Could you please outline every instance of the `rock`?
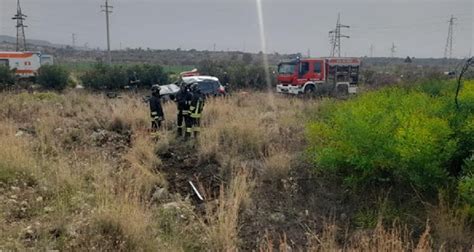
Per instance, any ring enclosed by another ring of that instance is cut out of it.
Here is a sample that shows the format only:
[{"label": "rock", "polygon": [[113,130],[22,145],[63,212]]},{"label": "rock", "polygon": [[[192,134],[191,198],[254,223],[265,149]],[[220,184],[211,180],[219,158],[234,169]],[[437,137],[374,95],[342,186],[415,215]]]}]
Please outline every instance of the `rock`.
[{"label": "rock", "polygon": [[15,137],[20,137],[24,135],[24,132],[22,131],[18,131],[15,135]]},{"label": "rock", "polygon": [[176,202],[172,202],[165,204],[163,206],[162,205],[163,209],[167,210],[171,210],[173,209],[177,210],[181,209],[181,203]]},{"label": "rock", "polygon": [[41,196],[40,196],[36,198],[36,202],[42,202],[43,201],[43,197]]},{"label": "rock", "polygon": [[33,226],[27,226],[26,230],[25,228],[25,233],[29,234],[33,234],[34,232],[34,231],[32,227]]},{"label": "rock", "polygon": [[169,193],[167,189],[165,188],[160,188],[156,190],[153,195],[152,198],[153,201],[161,201],[169,198]]},{"label": "rock", "polygon": [[10,198],[13,199],[17,199],[18,198],[17,195],[11,195]]},{"label": "rock", "polygon": [[62,128],[56,128],[54,131],[54,133],[59,134],[60,134],[64,131],[63,130]]},{"label": "rock", "polygon": [[53,211],[54,209],[51,207],[45,207],[44,210],[46,213],[49,213]]},{"label": "rock", "polygon": [[11,186],[11,190],[17,192],[21,191],[20,190],[20,188],[19,187]]},{"label": "rock", "polygon": [[99,144],[103,144],[108,141],[107,131],[103,130],[99,130],[92,133],[91,138],[94,143],[101,145]]},{"label": "rock", "polygon": [[284,214],[277,212],[275,213],[274,213],[269,216],[270,220],[275,221],[273,222],[278,222],[280,223],[285,222],[286,218],[286,216]]}]

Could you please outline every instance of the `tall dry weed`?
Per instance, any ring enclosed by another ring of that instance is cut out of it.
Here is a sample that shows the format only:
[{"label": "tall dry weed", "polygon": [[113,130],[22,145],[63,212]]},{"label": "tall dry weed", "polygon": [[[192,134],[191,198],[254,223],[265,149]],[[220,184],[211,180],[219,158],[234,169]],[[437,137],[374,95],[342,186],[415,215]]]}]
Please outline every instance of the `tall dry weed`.
[{"label": "tall dry weed", "polygon": [[252,186],[248,171],[244,168],[235,172],[234,176],[229,185],[225,188],[222,186],[220,190],[220,195],[214,206],[211,204],[207,210],[207,220],[209,224],[207,226],[207,234],[209,238],[209,242],[210,248],[219,251],[234,251],[238,250],[239,214],[245,202],[249,200]]}]

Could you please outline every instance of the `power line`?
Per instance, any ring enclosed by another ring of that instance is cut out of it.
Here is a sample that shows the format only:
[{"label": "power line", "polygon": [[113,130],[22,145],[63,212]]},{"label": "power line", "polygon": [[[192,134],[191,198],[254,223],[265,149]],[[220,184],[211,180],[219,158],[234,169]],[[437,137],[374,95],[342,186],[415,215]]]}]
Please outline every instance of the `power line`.
[{"label": "power line", "polygon": [[454,21],[458,19],[453,16],[452,14],[451,17],[449,21],[447,22],[449,23],[448,34],[445,49],[444,54],[444,58],[452,58],[453,37],[453,33]]},{"label": "power line", "polygon": [[108,0],[105,0],[105,5],[100,6],[104,9],[101,11],[105,12],[106,20],[107,38],[107,49],[108,55],[107,60],[108,64],[111,64],[112,60],[111,54],[110,43],[110,29],[109,14],[112,13],[113,6],[109,5]]},{"label": "power line", "polygon": [[17,31],[16,40],[16,51],[27,51],[27,46],[26,42],[25,29],[28,26],[25,26],[23,22],[26,18],[27,16],[23,14],[21,8],[20,4],[20,0],[17,0],[17,12],[12,19],[17,21],[16,27]]},{"label": "power line", "polygon": [[335,57],[336,55],[341,58],[341,38],[350,38],[349,36],[341,34],[341,28],[350,28],[350,26],[344,25],[340,23],[340,14],[339,12],[336,27],[334,30],[329,31],[329,34],[331,42],[331,57]]}]

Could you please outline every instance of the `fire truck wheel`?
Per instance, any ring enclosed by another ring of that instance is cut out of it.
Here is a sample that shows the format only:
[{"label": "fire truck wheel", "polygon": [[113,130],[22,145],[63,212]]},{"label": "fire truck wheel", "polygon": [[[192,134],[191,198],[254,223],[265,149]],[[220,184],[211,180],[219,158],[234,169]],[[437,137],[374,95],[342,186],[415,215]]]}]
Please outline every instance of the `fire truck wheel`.
[{"label": "fire truck wheel", "polygon": [[315,95],[316,93],[316,89],[314,85],[309,85],[305,87],[304,92],[307,95]]},{"label": "fire truck wheel", "polygon": [[346,98],[349,94],[349,90],[347,85],[339,85],[337,88],[336,96],[339,98]]}]

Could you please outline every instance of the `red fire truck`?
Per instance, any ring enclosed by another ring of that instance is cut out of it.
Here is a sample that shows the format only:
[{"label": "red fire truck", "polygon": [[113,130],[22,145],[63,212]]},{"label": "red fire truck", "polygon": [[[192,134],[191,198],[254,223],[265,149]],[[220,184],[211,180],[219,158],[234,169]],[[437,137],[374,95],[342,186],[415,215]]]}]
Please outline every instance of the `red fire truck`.
[{"label": "red fire truck", "polygon": [[331,95],[348,94],[353,94],[357,92],[357,86],[359,78],[360,59],[356,58],[313,58],[309,59],[298,59],[280,63],[278,66],[278,80],[277,93],[300,94],[327,94]]}]

